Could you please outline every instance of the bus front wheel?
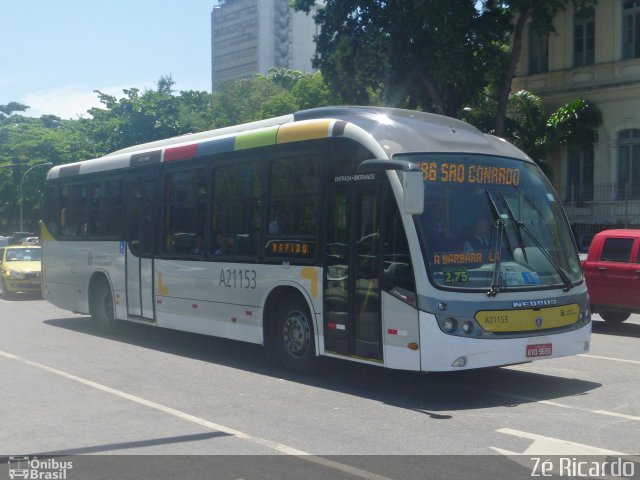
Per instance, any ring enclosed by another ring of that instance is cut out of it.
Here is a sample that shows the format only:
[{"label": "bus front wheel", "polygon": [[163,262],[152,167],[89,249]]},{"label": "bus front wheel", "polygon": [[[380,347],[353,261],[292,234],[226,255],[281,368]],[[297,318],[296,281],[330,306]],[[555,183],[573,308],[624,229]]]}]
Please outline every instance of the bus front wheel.
[{"label": "bus front wheel", "polygon": [[281,302],[277,312],[277,320],[275,340],[277,357],[280,362],[286,369],[295,373],[311,373],[317,369],[318,361],[315,350],[315,338],[312,320],[308,307],[300,296],[289,296]]},{"label": "bus front wheel", "polygon": [[99,279],[94,284],[91,290],[90,297],[90,314],[95,323],[103,327],[108,327],[112,325],[114,321],[114,315],[113,296],[109,285],[106,279]]}]

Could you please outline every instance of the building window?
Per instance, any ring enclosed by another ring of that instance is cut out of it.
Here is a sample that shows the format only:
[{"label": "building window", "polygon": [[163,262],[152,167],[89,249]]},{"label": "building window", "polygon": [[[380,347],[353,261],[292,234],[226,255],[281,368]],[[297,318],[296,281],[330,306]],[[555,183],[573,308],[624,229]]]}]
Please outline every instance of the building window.
[{"label": "building window", "polygon": [[544,73],[548,71],[548,41],[549,37],[548,34],[544,34],[538,33],[530,24],[529,31],[529,74],[533,74]]},{"label": "building window", "polygon": [[622,55],[623,59],[640,58],[640,0],[635,0],[633,1],[624,1],[623,6],[623,25],[622,32],[623,36],[622,41]]},{"label": "building window", "polygon": [[574,67],[594,64],[595,40],[595,19],[593,7],[580,10],[574,14],[574,34],[573,38],[574,44]]},{"label": "building window", "polygon": [[618,143],[617,150],[617,199],[636,199],[640,198],[640,129],[628,129],[619,132],[617,138]]},{"label": "building window", "polygon": [[594,169],[594,157],[593,148],[590,146],[586,148],[573,147],[568,150],[567,166],[566,185],[565,201],[576,202],[593,201]]}]

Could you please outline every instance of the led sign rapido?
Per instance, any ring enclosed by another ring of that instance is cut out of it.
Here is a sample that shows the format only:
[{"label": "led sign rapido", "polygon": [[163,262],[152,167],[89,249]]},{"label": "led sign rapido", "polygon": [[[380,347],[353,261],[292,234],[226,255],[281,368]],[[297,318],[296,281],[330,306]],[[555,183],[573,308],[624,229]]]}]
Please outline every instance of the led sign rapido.
[{"label": "led sign rapido", "polygon": [[424,181],[432,182],[447,183],[485,184],[518,186],[520,179],[520,170],[517,168],[511,168],[471,164],[424,162],[420,164],[423,174]]}]

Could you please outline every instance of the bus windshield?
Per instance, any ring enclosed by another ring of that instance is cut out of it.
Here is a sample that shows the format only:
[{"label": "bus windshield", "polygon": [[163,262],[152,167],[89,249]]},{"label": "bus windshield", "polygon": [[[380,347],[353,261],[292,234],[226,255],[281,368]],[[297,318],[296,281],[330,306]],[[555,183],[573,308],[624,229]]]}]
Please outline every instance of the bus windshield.
[{"label": "bus windshield", "polygon": [[494,156],[463,154],[407,154],[395,156],[420,164],[423,173],[425,194],[425,212],[417,218],[417,224],[431,280],[438,288],[484,290],[492,296],[504,290],[562,287],[568,290],[581,279],[579,261],[569,226],[561,206],[548,181],[537,166],[520,160]]}]

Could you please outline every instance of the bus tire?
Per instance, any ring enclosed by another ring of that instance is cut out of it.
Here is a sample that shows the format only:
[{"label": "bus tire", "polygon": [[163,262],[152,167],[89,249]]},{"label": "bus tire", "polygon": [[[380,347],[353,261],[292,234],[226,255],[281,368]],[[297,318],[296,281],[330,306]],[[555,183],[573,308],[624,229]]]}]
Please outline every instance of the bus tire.
[{"label": "bus tire", "polygon": [[101,327],[105,328],[109,328],[113,326],[115,318],[114,313],[114,309],[113,296],[108,282],[105,278],[100,278],[95,281],[92,286],[90,292],[90,314],[94,322]]},{"label": "bus tire", "polygon": [[630,317],[630,313],[626,312],[614,311],[601,311],[600,315],[604,321],[608,324],[613,325],[618,325],[626,320]]},{"label": "bus tire", "polygon": [[319,361],[315,351],[315,337],[312,319],[306,302],[298,295],[289,295],[283,299],[277,309],[276,316],[275,348],[277,357],[281,365],[293,373],[307,374],[312,373],[317,369]]}]

